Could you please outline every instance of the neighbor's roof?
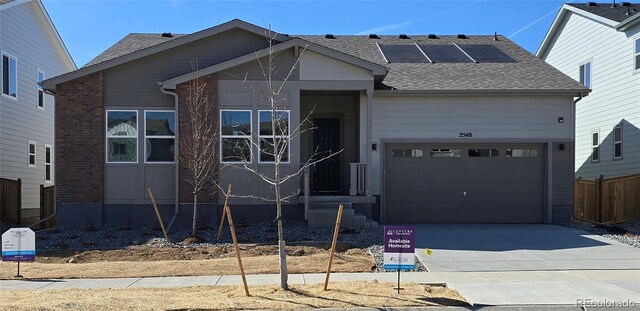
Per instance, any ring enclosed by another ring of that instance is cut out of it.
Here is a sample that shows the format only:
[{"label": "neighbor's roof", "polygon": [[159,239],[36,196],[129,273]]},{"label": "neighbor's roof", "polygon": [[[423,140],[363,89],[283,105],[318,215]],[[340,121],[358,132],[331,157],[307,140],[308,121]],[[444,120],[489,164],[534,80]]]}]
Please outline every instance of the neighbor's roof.
[{"label": "neighbor's roof", "polygon": [[[558,70],[539,59],[527,51],[503,36],[498,36],[498,41],[494,40],[494,36],[468,36],[468,39],[460,39],[455,36],[438,36],[439,39],[430,39],[425,36],[409,35],[409,39],[401,39],[397,36],[379,36],[381,39],[371,39],[367,36],[338,36],[334,39],[328,39],[323,36],[297,36],[303,39],[312,42],[388,67],[390,70],[383,82],[382,88],[401,90],[510,90],[579,90],[586,91],[583,85],[568,77]],[[420,45],[438,45],[455,43],[459,45],[494,45],[513,58],[517,62],[510,63],[387,63],[375,43],[383,45],[404,45],[416,43]]]},{"label": "neighbor's roof", "polygon": [[618,2],[614,7],[612,2],[607,3],[593,3],[596,5],[589,5],[589,3],[567,3],[567,5],[571,6],[596,15],[600,16],[619,23],[622,22],[636,14],[640,11],[640,4],[636,3],[630,3],[629,2],[630,6],[624,6]]},{"label": "neighbor's roof", "polygon": [[[282,46],[292,38],[299,38],[321,47],[324,47],[334,55],[343,54],[352,60],[358,59],[390,69],[382,83],[376,89],[411,91],[440,91],[444,92],[461,91],[494,91],[499,92],[510,91],[517,92],[532,91],[537,93],[541,91],[547,92],[576,93],[586,94],[588,90],[582,85],[544,62],[503,36],[498,36],[498,40],[494,40],[494,36],[470,36],[466,39],[459,39],[455,36],[441,36],[437,39],[429,39],[425,36],[409,36],[411,39],[401,39],[396,36],[379,36],[380,39],[371,39],[367,36],[346,36],[336,35],[334,39],[328,39],[324,36],[310,35],[283,36]],[[471,44],[494,45],[506,53],[517,62],[509,63],[387,63],[375,43],[396,45],[431,44]],[[136,33],[128,35],[92,60],[79,71],[91,71],[120,63],[126,59],[151,50],[162,50],[186,40],[195,34],[206,32],[206,30],[189,35],[175,35],[169,38],[156,34],[142,34]],[[238,27],[257,26],[238,20],[227,23]]]}]

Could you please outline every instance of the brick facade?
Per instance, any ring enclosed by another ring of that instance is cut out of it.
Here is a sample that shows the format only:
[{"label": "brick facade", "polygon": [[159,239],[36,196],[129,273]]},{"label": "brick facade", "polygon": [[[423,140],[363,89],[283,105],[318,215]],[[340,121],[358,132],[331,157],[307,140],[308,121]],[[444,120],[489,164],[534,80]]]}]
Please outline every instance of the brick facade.
[{"label": "brick facade", "polygon": [[64,203],[103,203],[104,193],[103,187],[104,177],[104,134],[105,115],[104,104],[104,84],[102,71],[61,84],[57,86],[55,112],[56,116],[55,129],[55,166],[56,172],[55,177],[57,198],[57,202]]},{"label": "brick facade", "polygon": [[[188,110],[184,107],[189,84],[188,82],[177,86],[177,93],[179,98],[178,111],[178,115],[179,137],[184,137],[190,134],[191,128],[189,118]],[[206,92],[208,96],[209,104],[213,106],[212,121],[217,127],[218,121],[218,115],[217,82],[218,78],[216,74],[212,74],[199,79],[206,84]],[[179,185],[179,203],[193,203],[193,189],[187,180],[189,173],[182,164],[180,168]],[[217,192],[212,183],[208,183],[202,190],[199,199],[199,203],[217,203]],[[183,153],[185,141],[179,140],[179,153]],[[220,163],[217,159],[218,154],[216,152],[216,163]],[[216,143],[216,151],[218,145]]]}]

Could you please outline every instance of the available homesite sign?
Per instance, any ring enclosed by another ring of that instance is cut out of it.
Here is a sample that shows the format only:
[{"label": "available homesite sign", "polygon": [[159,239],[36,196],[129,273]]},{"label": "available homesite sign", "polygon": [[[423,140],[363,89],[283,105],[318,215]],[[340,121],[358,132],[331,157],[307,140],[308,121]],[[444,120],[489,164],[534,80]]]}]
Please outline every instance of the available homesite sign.
[{"label": "available homesite sign", "polygon": [[35,251],[35,233],[29,228],[11,228],[2,235],[2,261],[35,261],[36,252]]},{"label": "available homesite sign", "polygon": [[415,259],[414,255],[415,249],[415,227],[411,226],[384,226],[384,263],[383,268],[386,270],[410,270],[414,269],[415,263]]}]

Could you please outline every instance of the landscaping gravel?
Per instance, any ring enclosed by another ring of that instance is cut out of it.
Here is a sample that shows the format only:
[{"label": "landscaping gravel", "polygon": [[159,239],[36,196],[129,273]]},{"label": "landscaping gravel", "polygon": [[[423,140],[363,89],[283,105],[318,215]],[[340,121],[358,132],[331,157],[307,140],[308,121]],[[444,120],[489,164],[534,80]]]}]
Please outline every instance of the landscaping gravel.
[{"label": "landscaping gravel", "polygon": [[613,225],[597,225],[585,223],[576,223],[576,222],[565,224],[564,225],[568,227],[579,229],[600,235],[607,238],[613,239],[618,241],[635,247],[640,249],[640,221],[631,221]]}]

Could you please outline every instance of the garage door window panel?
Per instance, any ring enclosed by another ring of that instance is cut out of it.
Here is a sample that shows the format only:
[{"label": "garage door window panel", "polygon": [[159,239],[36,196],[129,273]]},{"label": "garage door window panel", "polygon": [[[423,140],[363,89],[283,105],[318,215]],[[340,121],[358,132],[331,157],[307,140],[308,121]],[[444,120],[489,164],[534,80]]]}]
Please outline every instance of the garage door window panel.
[{"label": "garage door window panel", "polygon": [[497,149],[468,149],[468,157],[474,158],[477,157],[498,157],[499,155],[499,150]]},{"label": "garage door window panel", "polygon": [[525,157],[537,157],[538,153],[536,149],[525,149],[515,148],[513,149],[506,149],[506,154],[505,152],[506,157],[518,158]]},{"label": "garage door window panel", "polygon": [[430,153],[430,157],[435,158],[457,158],[461,157],[461,150],[459,149],[449,149],[442,148],[438,149],[431,149]]}]

